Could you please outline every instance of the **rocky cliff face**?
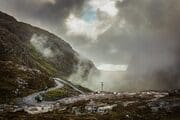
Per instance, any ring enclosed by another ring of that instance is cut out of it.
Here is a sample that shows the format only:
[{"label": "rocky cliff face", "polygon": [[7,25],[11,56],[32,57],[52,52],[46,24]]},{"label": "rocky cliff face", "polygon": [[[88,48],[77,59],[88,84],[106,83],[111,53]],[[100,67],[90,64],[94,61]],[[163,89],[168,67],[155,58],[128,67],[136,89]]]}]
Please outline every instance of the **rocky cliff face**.
[{"label": "rocky cliff face", "polygon": [[49,78],[56,75],[62,78],[68,79],[71,74],[77,72],[79,68],[83,68],[83,69],[80,75],[85,80],[91,69],[96,69],[93,63],[86,59],[81,59],[80,55],[74,51],[70,45],[60,38],[46,31],[36,27],[30,25],[25,23],[19,22],[14,18],[4,13],[0,12],[0,72],[0,89],[1,98],[5,101],[11,100],[12,97],[20,97],[44,88],[53,86],[53,81]]}]

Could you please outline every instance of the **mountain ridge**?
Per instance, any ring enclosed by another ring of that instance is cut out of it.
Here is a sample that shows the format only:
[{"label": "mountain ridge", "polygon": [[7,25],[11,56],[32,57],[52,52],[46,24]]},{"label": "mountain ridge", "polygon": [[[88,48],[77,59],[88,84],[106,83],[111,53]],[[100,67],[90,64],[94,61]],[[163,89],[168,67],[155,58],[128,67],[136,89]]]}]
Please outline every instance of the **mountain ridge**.
[{"label": "mountain ridge", "polygon": [[[22,97],[34,92],[38,91],[47,87],[51,87],[55,84],[51,78],[54,76],[57,76],[67,80],[71,74],[76,73],[81,68],[83,68],[81,74],[79,74],[81,78],[85,80],[92,69],[97,70],[93,63],[87,59],[81,59],[81,56],[75,51],[73,49],[70,44],[53,34],[47,31],[37,27],[22,22],[18,22],[15,18],[6,14],[7,13],[0,12],[0,63],[2,67],[0,69],[1,72],[0,77],[0,87],[1,89],[0,94],[2,94],[2,98],[1,102],[5,102],[10,101],[14,98]],[[20,87],[19,83],[23,83]],[[33,85],[37,83],[39,85]]]}]

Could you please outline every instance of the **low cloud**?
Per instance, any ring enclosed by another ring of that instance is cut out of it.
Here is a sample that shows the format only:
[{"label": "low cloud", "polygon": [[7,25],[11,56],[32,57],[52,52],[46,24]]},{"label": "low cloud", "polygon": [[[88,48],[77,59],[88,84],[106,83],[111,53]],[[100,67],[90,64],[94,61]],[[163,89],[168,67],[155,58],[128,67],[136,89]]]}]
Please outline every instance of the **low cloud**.
[{"label": "low cloud", "polygon": [[37,51],[41,53],[44,57],[49,58],[50,58],[54,57],[54,53],[50,47],[49,48],[47,41],[48,43],[48,38],[45,36],[39,36],[35,34],[34,34],[31,39],[30,41],[33,46],[34,46]]}]

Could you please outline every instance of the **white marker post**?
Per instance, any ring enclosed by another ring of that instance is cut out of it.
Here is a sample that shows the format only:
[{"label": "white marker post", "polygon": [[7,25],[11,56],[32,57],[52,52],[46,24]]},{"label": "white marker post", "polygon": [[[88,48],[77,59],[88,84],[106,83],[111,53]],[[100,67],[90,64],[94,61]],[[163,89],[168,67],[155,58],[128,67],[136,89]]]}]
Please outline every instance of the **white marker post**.
[{"label": "white marker post", "polygon": [[101,82],[101,91],[103,91],[104,83],[105,82]]}]

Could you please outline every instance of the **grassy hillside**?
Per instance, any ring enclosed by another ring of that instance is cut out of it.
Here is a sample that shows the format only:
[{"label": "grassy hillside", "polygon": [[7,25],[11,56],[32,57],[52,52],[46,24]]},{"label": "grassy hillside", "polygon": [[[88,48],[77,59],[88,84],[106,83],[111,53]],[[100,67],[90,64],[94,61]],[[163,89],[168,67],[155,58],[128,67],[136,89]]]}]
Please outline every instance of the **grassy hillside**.
[{"label": "grassy hillside", "polygon": [[[0,95],[1,95],[0,99],[0,103],[10,102],[16,98],[28,95],[29,94],[41,90],[46,87],[51,87],[54,85],[54,81],[49,79],[56,75],[66,79],[73,73],[77,73],[75,72],[78,71],[78,65],[85,66],[84,73],[83,71],[81,75],[82,77],[87,76],[91,68],[95,68],[92,62],[86,59],[81,60],[78,53],[75,52],[70,45],[60,38],[49,32],[25,23],[19,22],[14,18],[4,13],[0,12],[0,67]],[[51,51],[54,56],[49,57],[43,54],[47,50]],[[34,39],[37,43],[33,44],[31,39]],[[41,49],[36,46],[40,45]],[[33,38],[34,35],[37,38]]]}]

